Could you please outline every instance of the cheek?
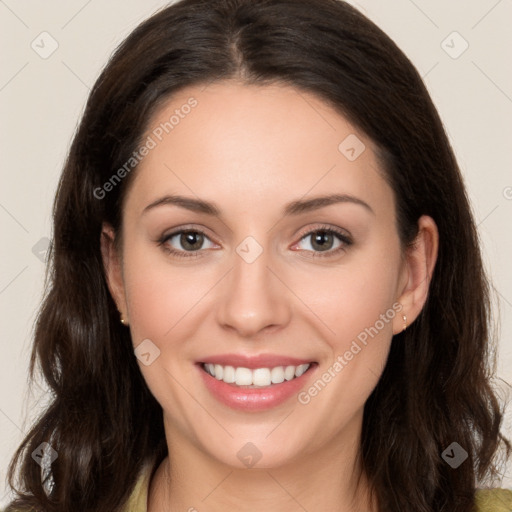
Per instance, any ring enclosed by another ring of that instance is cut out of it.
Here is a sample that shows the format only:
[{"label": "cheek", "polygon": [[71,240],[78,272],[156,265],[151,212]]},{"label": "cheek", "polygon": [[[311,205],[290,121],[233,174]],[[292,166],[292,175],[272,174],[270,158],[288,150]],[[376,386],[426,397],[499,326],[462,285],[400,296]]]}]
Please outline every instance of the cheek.
[{"label": "cheek", "polygon": [[133,244],[131,249],[127,252],[124,263],[124,277],[133,339],[135,344],[141,339],[147,338],[160,340],[166,336],[169,332],[207,292],[209,282],[205,273],[200,271],[198,266],[196,272],[170,263],[166,258],[165,252],[159,248],[160,253],[155,250]]},{"label": "cheek", "polygon": [[399,273],[400,251],[384,251],[384,245],[380,245],[380,252],[376,246],[374,250],[361,253],[336,269],[327,270],[323,273],[317,272],[312,276],[305,273],[296,283],[303,283],[298,295],[308,297],[308,305],[319,320],[315,320],[316,325],[322,324],[328,327],[321,341],[325,350],[326,357],[322,362],[322,371],[311,388],[304,390],[301,403],[306,404],[312,401],[320,409],[329,404],[332,409],[332,429],[341,424],[365,403],[380,378],[388,355],[393,333],[393,319],[400,314],[401,305],[397,303],[397,282]]},{"label": "cheek", "polygon": [[322,367],[315,381],[298,395],[299,402],[312,417],[323,417],[322,431],[317,433],[319,440],[323,439],[323,432],[339,432],[362,407],[379,381],[387,359],[393,333],[393,320],[401,306],[395,302],[395,284],[396,274],[391,266],[386,270],[379,264],[370,265],[366,264],[359,269],[354,267],[325,276],[314,280],[315,286],[311,287],[312,281],[305,284],[308,288],[314,291],[312,297],[313,304],[311,308],[332,332],[321,339],[327,355],[322,362]]},{"label": "cheek", "polygon": [[[165,410],[172,410],[177,418],[187,418],[187,397],[174,379],[179,375],[179,381],[190,379],[187,373],[194,371],[192,367],[180,364],[181,359],[177,358],[176,354],[184,355],[186,343],[190,338],[190,327],[187,315],[205,293],[208,285],[203,274],[187,271],[182,267],[172,265],[167,261],[164,250],[160,253],[142,243],[132,243],[124,258],[124,274],[125,288],[129,311],[131,337],[135,348],[145,340],[150,340],[158,349],[158,356],[147,365],[139,363],[140,370],[148,386],[152,393]],[[155,349],[151,348],[151,358],[153,358]]]},{"label": "cheek", "polygon": [[392,305],[396,303],[399,259],[393,255],[379,258],[378,253],[370,252],[366,255],[358,255],[345,263],[336,267],[321,269],[314,272],[298,272],[295,278],[294,289],[299,297],[307,298],[304,302],[315,315],[317,323],[321,322],[325,327],[323,331],[336,347],[337,351],[341,350],[362,332],[376,324],[380,334],[387,339],[392,333],[392,322],[380,321],[382,314],[387,314],[386,320],[392,320],[396,313]]}]

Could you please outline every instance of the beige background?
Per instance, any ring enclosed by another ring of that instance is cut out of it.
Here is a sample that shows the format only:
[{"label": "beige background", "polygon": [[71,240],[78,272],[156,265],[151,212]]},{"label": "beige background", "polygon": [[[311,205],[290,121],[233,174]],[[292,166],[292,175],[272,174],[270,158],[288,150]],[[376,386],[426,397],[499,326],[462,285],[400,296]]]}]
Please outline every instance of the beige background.
[{"label": "beige background", "polygon": [[[107,3],[96,0],[62,0],[34,1],[0,0],[0,31],[3,49],[0,68],[1,150],[0,229],[3,244],[0,275],[1,352],[0,371],[0,503],[6,503],[4,480],[8,461],[29,425],[25,416],[33,417],[44,405],[44,391],[37,389],[29,398],[26,377],[32,328],[43,285],[45,238],[51,238],[50,215],[54,192],[67,150],[90,88],[114,48],[137,24],[166,3],[162,1],[116,0]],[[512,115],[512,71],[510,63],[512,5],[511,0],[472,0],[464,2],[447,2],[443,0],[391,0],[384,2],[361,0],[353,2],[395,40],[419,69],[440,112],[464,173],[484,248],[486,263],[492,274],[501,311],[499,376],[512,384],[512,229],[512,149],[511,133]],[[505,422],[508,435],[512,438],[512,415],[509,407]],[[502,486],[512,488],[512,472],[509,466]]]}]

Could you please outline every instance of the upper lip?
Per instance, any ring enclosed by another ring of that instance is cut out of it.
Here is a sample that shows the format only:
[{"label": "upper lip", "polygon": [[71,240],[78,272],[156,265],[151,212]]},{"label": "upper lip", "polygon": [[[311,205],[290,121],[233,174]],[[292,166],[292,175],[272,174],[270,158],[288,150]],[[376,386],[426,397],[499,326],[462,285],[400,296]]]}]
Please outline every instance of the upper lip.
[{"label": "upper lip", "polygon": [[201,360],[200,363],[207,364],[218,364],[223,366],[244,367],[249,369],[268,368],[272,368],[280,366],[298,366],[304,364],[310,364],[315,361],[310,360],[272,354],[263,354],[255,356],[248,356],[237,354],[221,354],[219,355],[212,355]]}]

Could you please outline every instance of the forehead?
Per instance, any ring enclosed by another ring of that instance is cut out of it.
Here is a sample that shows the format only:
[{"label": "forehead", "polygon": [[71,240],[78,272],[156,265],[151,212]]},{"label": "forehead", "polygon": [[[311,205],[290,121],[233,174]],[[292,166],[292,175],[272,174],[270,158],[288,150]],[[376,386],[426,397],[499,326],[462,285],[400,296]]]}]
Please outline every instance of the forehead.
[{"label": "forehead", "polygon": [[229,201],[230,206],[246,209],[269,208],[304,196],[336,192],[356,195],[368,202],[381,202],[385,209],[393,205],[392,191],[382,176],[372,142],[329,105],[313,94],[287,85],[250,85],[226,81],[181,90],[160,106],[151,120],[145,135],[151,147],[138,166],[135,178],[128,195],[128,201],[140,211],[147,203],[166,193],[185,193],[214,201]]}]

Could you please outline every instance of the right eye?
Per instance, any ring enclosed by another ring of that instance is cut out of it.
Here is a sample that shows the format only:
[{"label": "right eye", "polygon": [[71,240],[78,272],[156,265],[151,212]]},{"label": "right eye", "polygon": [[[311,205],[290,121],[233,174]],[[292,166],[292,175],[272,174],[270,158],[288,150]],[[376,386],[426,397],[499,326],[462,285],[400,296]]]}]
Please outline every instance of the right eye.
[{"label": "right eye", "polygon": [[[205,233],[200,230],[194,229],[181,229],[165,235],[158,242],[166,252],[178,257],[199,257],[204,242],[209,239]],[[174,244],[181,245],[182,248],[176,248]]]}]

